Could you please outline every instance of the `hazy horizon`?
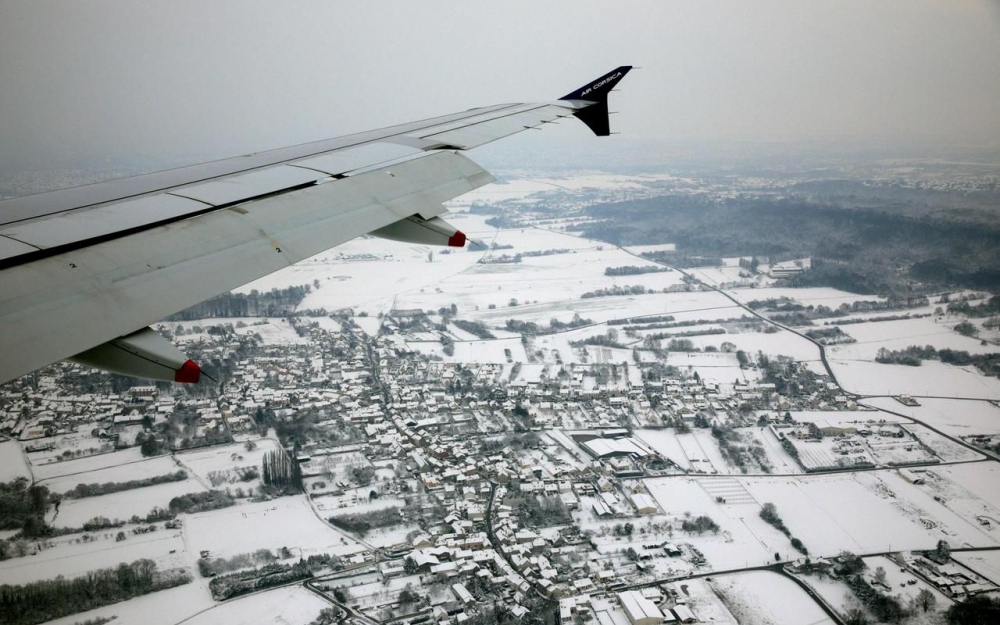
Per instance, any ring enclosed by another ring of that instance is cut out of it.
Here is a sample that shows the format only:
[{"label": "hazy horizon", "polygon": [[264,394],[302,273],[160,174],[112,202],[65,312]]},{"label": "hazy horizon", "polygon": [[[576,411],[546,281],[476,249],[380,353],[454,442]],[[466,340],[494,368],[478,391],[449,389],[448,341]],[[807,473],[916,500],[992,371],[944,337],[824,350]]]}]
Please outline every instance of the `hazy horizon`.
[{"label": "hazy horizon", "polygon": [[[925,146],[929,150],[965,145],[1000,146],[1000,3],[990,0],[805,3],[797,2],[634,2],[611,5],[602,2],[402,3],[301,2],[292,6],[243,2],[67,2],[62,0],[0,3],[0,135],[3,139],[0,167],[8,171],[43,168],[67,161],[94,164],[137,156],[156,159],[217,158],[345,134],[494,103],[553,99],[619,64],[641,66],[627,78],[613,102],[613,129],[630,141],[691,142],[695,144],[757,143]],[[516,141],[526,147],[548,143],[585,148],[592,139],[581,124],[567,124]]]}]

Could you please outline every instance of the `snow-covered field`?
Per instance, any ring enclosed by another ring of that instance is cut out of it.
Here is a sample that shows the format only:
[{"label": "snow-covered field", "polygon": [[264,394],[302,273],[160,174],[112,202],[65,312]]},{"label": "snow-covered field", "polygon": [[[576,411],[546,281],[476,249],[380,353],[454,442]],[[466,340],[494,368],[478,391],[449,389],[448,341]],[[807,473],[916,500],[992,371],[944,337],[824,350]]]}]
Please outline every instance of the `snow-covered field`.
[{"label": "snow-covered field", "polygon": [[[207,588],[196,582],[135,598],[127,601],[68,616],[48,622],[48,625],[73,625],[97,618],[114,618],[114,625],[174,625],[182,622],[189,623],[186,619],[215,605]],[[240,623],[280,622],[282,621],[254,621],[252,619],[226,621],[225,625]],[[306,595],[315,596],[303,590]],[[223,621],[206,621],[213,622],[223,623]],[[302,624],[309,622],[305,619]],[[258,597],[267,595],[253,595]]]},{"label": "snow-covered field", "polygon": [[829,606],[843,616],[849,608],[862,607],[860,602],[846,584],[839,580],[824,576],[814,575],[801,575],[797,576],[815,591]]},{"label": "snow-covered field", "polygon": [[324,553],[337,554],[353,553],[363,549],[355,542],[345,537],[319,519],[311,508],[305,496],[290,496],[264,502],[240,504],[232,507],[185,516],[186,532],[191,552],[210,551],[213,557],[229,557],[263,548],[275,550],[287,545],[297,557]]},{"label": "snow-covered field", "polygon": [[[933,499],[934,492],[925,487],[912,485],[892,470],[851,474],[799,477],[794,479],[780,478],[747,478],[742,481],[758,502],[772,502],[793,534],[802,540],[813,555],[832,556],[844,549],[859,553],[894,550],[925,549],[934,546],[938,540],[943,538],[954,544],[977,546],[996,544],[997,540],[977,528],[975,520],[955,512],[950,501],[947,506]],[[956,467],[935,467],[934,471],[964,468],[967,464]],[[980,475],[979,480],[989,479]]]},{"label": "snow-covered field", "polygon": [[72,489],[79,484],[101,484],[111,482],[124,482],[132,480],[141,480],[173,473],[183,468],[170,456],[161,456],[134,461],[130,461],[124,464],[83,472],[76,472],[52,478],[36,480],[46,486],[53,492],[62,493]]},{"label": "snow-covered field", "polygon": [[691,463],[683,447],[678,439],[678,435],[674,429],[655,429],[635,430],[634,435],[652,447],[659,455],[672,461],[683,469],[691,469]]},{"label": "snow-covered field", "polygon": [[[239,480],[236,469],[254,468],[260,472],[264,456],[278,447],[274,439],[253,439],[253,450],[247,450],[245,442],[210,447],[206,449],[178,453],[176,457],[179,463],[205,484],[214,488],[236,487],[253,488],[260,484],[260,478],[246,482]],[[217,486],[210,483],[214,476]],[[225,478],[225,483],[221,482]]]},{"label": "snow-covered field", "polygon": [[755,300],[778,299],[782,297],[790,298],[806,306],[811,305],[817,306],[822,305],[832,308],[838,308],[842,303],[852,304],[858,301],[884,301],[884,298],[873,295],[859,295],[828,287],[800,288],[773,288],[765,288],[726,290],[729,294],[744,302]]},{"label": "snow-covered field", "polygon": [[19,477],[31,478],[31,474],[20,445],[14,441],[0,442],[0,482],[4,482],[11,481]]},{"label": "snow-covered field", "polygon": [[835,623],[810,596],[791,580],[777,573],[766,571],[754,571],[739,574],[714,577],[712,584],[729,610],[736,618],[741,625],[822,625]]},{"label": "snow-covered field", "polygon": [[123,528],[127,535],[126,540],[119,542],[114,538],[119,529],[111,529],[91,534],[95,538],[88,542],[81,542],[78,535],[57,538],[52,541],[56,546],[43,550],[35,555],[0,561],[0,584],[22,584],[34,581],[54,578],[58,576],[75,577],[97,569],[115,567],[121,562],[131,562],[145,557],[156,562],[159,570],[189,566],[190,561],[181,532],[177,530],[164,530],[161,524],[157,531],[133,536],[130,531],[134,525]]},{"label": "snow-covered field", "polygon": [[958,334],[952,328],[960,319],[948,317],[940,321],[934,318],[926,318],[855,324],[843,326],[843,330],[858,342],[828,347],[828,357],[840,360],[861,360],[874,361],[879,349],[901,350],[911,346],[920,346],[931,345],[938,349],[964,350],[972,354],[992,353],[998,350],[994,345],[982,345],[980,340]]},{"label": "snow-covered field", "polygon": [[1000,433],[1000,408],[986,401],[950,399],[919,398],[919,406],[914,407],[904,405],[889,396],[864,400],[867,404],[897,413],[904,414],[945,432],[953,436],[963,436]]},{"label": "snow-covered field", "polygon": [[244,335],[259,334],[264,345],[299,345],[307,343],[305,338],[301,338],[286,318],[267,318],[265,323],[259,323],[241,328],[236,328],[235,333]]},{"label": "snow-covered field", "polygon": [[985,399],[1000,399],[1000,379],[983,376],[975,367],[958,367],[931,360],[925,361],[918,367],[877,363],[873,362],[830,359],[830,363],[839,382],[846,390],[863,395],[891,395],[906,394],[917,397],[926,396]]},{"label": "snow-covered field", "polygon": [[80,527],[86,522],[95,517],[101,516],[112,520],[116,519],[127,520],[134,515],[144,517],[155,507],[166,508],[172,498],[186,494],[205,490],[197,480],[189,478],[179,482],[172,482],[88,498],[66,500],[60,505],[57,516],[49,521],[57,527]]},{"label": "snow-covered field", "polygon": [[321,610],[331,607],[331,604],[301,586],[294,585],[261,592],[231,600],[217,605],[186,621],[184,625],[262,625],[266,624],[287,625],[306,625],[315,620]]},{"label": "snow-covered field", "polygon": [[[776,550],[791,555],[792,550],[786,537],[759,518],[760,505],[752,498],[738,498],[731,496],[726,500],[732,503],[723,504],[716,501],[717,496],[706,489],[718,489],[725,479],[726,485],[739,488],[737,478],[721,477],[704,477],[696,479],[686,477],[648,478],[644,483],[674,528],[674,543],[690,543],[701,551],[713,569],[727,569],[771,563]],[[712,518],[721,528],[719,533],[689,534],[680,531],[680,525],[686,514],[693,516],[706,515]]]},{"label": "snow-covered field", "polygon": [[36,481],[61,476],[83,473],[145,460],[138,446],[124,450],[58,462],[36,463],[34,454],[29,455],[32,473]]},{"label": "snow-covered field", "polygon": [[952,558],[965,565],[991,581],[995,584],[1000,584],[1000,551],[980,551],[978,552],[957,552],[952,554]]}]

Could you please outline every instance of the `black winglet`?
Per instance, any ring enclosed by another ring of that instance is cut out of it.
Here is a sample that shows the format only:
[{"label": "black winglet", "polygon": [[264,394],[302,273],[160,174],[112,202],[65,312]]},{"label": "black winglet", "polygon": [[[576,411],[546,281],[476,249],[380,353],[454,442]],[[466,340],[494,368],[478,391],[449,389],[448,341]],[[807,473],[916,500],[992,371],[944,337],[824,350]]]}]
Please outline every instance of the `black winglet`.
[{"label": "black winglet", "polygon": [[574,115],[583,122],[598,136],[608,136],[610,132],[609,118],[607,98],[608,94],[619,81],[631,70],[633,66],[620,66],[588,84],[564,96],[559,100],[572,100],[589,102],[593,103],[585,108],[575,111]]}]

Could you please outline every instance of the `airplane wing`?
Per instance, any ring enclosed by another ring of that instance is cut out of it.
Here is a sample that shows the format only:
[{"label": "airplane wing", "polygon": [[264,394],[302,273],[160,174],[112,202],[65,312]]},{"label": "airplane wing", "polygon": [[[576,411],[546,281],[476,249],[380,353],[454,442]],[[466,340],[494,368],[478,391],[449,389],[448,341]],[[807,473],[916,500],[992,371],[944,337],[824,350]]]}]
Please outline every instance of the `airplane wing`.
[{"label": "airplane wing", "polygon": [[497,105],[332,139],[144,175],[1,201],[0,215],[0,384],[60,360],[70,359],[131,376],[197,383],[201,369],[148,326],[167,316],[364,234],[429,244],[464,246],[465,236],[438,217],[444,210],[442,203],[493,181],[487,172],[459,152],[572,115],[601,136],[609,135],[607,95],[632,67],[624,65],[554,102]]}]

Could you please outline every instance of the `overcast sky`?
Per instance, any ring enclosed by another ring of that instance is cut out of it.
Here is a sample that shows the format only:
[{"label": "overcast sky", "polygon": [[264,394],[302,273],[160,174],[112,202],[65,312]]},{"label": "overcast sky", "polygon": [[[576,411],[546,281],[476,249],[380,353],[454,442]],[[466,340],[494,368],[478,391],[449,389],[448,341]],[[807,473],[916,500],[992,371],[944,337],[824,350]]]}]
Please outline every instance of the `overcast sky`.
[{"label": "overcast sky", "polygon": [[[620,64],[643,66],[627,78],[613,101],[615,129],[634,138],[792,141],[818,139],[898,141],[1000,142],[1000,4],[997,0],[661,1],[337,1],[268,2],[183,0],[0,1],[0,166],[8,170],[61,155],[88,154],[94,161],[131,155],[226,155],[287,145],[495,103],[554,99]],[[586,140],[585,127],[556,128],[557,141]]]}]

